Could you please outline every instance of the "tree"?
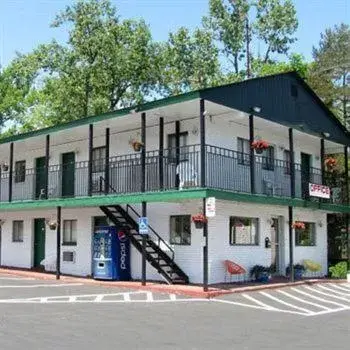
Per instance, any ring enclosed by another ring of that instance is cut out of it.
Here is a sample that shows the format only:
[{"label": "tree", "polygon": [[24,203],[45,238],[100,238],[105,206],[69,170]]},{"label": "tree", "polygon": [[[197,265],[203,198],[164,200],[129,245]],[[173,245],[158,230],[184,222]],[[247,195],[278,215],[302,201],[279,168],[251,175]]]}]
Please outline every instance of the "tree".
[{"label": "tree", "polygon": [[315,61],[312,67],[310,75],[310,83],[318,94],[330,108],[332,108],[341,121],[348,127],[350,119],[350,25],[342,24],[331,29],[327,29],[323,35],[322,33],[318,48],[313,47],[313,57]]},{"label": "tree", "polygon": [[218,51],[213,42],[211,34],[204,30],[196,29],[192,35],[188,29],[182,27],[177,32],[169,34],[169,38],[167,42],[160,46],[160,50],[162,58],[162,79],[161,88],[164,94],[168,95],[177,94],[211,86],[218,85],[220,74],[220,66],[218,58]]},{"label": "tree", "polygon": [[295,8],[291,0],[258,0],[255,2],[248,0],[209,0],[209,16],[203,19],[204,25],[212,30],[215,38],[223,47],[223,52],[226,60],[232,62],[235,76],[242,74],[242,68],[240,62],[245,59],[246,61],[246,67],[245,76],[250,76],[250,61],[258,58],[250,47],[251,42],[257,43],[262,42],[266,49],[262,61],[266,63],[271,60],[271,54],[288,54],[290,48],[290,44],[297,40],[293,37],[298,25]]}]

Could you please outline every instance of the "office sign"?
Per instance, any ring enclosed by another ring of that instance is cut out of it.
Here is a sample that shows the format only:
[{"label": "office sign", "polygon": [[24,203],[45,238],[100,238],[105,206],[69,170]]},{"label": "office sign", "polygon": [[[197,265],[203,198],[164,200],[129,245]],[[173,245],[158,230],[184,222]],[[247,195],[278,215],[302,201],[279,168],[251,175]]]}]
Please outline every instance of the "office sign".
[{"label": "office sign", "polygon": [[330,197],[330,188],[327,186],[316,184],[309,183],[309,195],[315,197],[329,199]]},{"label": "office sign", "polygon": [[216,213],[216,206],[215,197],[210,197],[206,199],[206,216],[209,217],[215,217]]}]

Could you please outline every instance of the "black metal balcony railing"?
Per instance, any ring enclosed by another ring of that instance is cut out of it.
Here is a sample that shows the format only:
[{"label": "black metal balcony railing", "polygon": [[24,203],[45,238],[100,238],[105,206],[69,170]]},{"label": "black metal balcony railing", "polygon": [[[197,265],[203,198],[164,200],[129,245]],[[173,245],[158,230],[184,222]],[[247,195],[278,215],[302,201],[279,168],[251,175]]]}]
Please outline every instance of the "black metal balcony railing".
[{"label": "black metal balcony railing", "polygon": [[[48,181],[46,194],[46,168],[32,169],[26,169],[25,174],[13,172],[12,187],[12,201],[20,201],[50,198],[81,197],[89,195],[88,175],[89,169],[89,161],[83,161],[66,164],[50,165],[48,171]],[[146,152],[146,192],[172,190],[199,187],[201,182],[200,161],[200,145],[192,145],[174,149],[164,150],[162,158],[159,151],[152,151]],[[206,187],[234,192],[251,193],[250,170],[250,155],[215,146],[206,145],[206,168],[205,179]],[[137,193],[141,192],[142,174],[141,153],[110,157],[107,168],[105,159],[94,161],[92,165],[92,195]],[[291,197],[291,170],[290,163],[282,160],[272,159],[256,155],[254,159],[255,179],[255,193],[271,196],[286,197]],[[322,184],[322,176],[321,169],[313,168],[303,170],[300,164],[295,164],[295,194],[296,198],[310,199],[308,195],[308,183]],[[332,197],[329,201],[335,203],[346,203],[346,189],[345,174],[326,173],[323,184],[331,187]],[[9,198],[9,171],[2,173],[0,179],[0,202],[7,202]]]}]

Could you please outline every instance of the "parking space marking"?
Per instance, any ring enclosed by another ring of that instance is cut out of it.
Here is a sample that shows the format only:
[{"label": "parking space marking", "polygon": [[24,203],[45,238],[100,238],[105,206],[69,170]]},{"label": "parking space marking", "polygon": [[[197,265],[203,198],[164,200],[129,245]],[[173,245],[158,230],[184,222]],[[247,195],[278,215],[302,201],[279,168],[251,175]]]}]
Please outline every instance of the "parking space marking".
[{"label": "parking space marking", "polygon": [[332,283],[331,286],[337,289],[349,292],[350,294],[350,289],[349,289],[350,287],[348,287],[344,284],[341,286]]},{"label": "parking space marking", "polygon": [[[324,284],[316,284],[312,287],[304,285],[286,288],[279,288],[266,291],[254,292],[232,295],[232,300],[223,299],[217,298],[212,301],[238,306],[252,308],[259,310],[287,313],[310,317],[319,316],[326,314],[350,310],[350,304],[349,293],[346,293],[344,290],[335,288],[331,282]],[[243,297],[253,304],[243,303],[238,299]],[[344,287],[349,285],[341,284],[337,287]]]},{"label": "parking space marking", "polygon": [[19,281],[23,280],[27,281],[28,280],[35,280],[35,278],[29,277],[0,277],[0,280],[15,280]]},{"label": "parking space marking", "polygon": [[81,283],[63,283],[59,284],[44,284],[26,285],[0,285],[0,288],[4,288],[2,289],[9,288],[41,288],[41,287],[45,288],[49,288],[73,286],[79,286],[84,285]]}]

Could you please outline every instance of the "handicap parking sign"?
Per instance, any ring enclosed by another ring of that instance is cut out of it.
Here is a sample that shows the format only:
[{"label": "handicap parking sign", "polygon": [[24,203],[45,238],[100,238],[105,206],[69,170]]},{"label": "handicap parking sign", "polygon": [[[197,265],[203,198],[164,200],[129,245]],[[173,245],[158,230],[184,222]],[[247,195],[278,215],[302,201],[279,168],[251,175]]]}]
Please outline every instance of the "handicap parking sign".
[{"label": "handicap parking sign", "polygon": [[146,217],[139,217],[139,233],[142,234],[148,234],[149,230],[148,222],[148,218]]}]

